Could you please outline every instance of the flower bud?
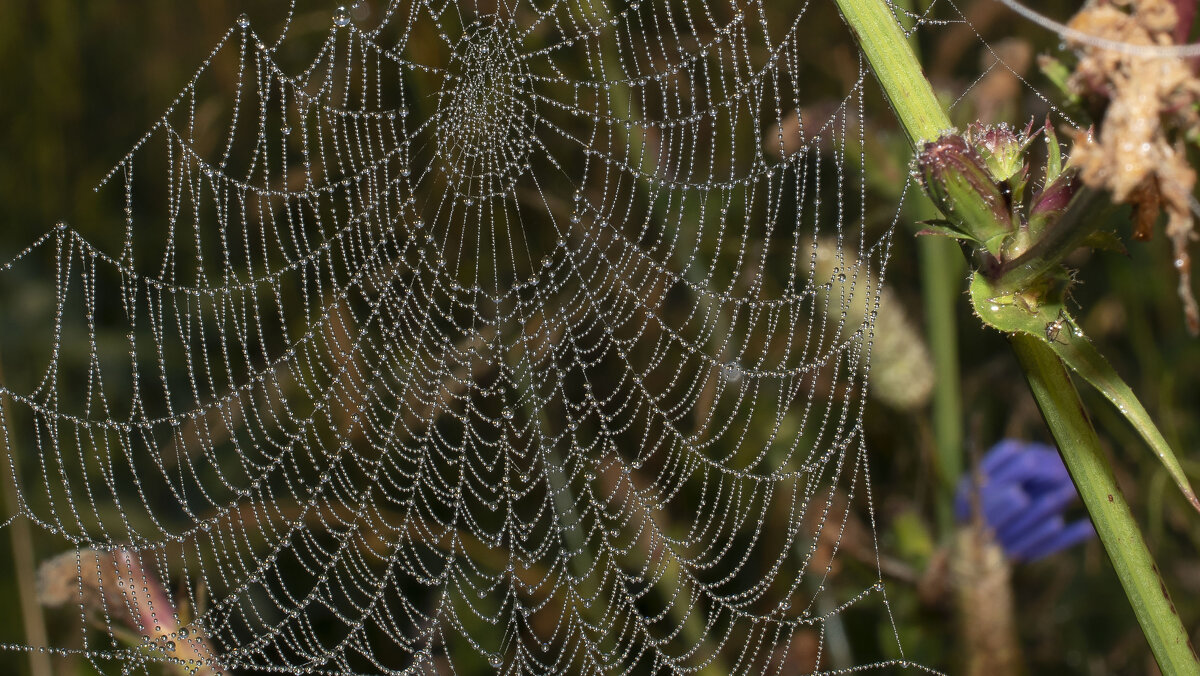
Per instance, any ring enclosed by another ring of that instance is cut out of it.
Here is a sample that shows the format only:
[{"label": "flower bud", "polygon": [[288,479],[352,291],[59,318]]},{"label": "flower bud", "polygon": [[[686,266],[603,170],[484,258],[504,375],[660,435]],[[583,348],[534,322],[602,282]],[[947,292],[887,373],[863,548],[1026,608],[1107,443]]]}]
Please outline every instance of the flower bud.
[{"label": "flower bud", "polygon": [[973,123],[968,129],[966,137],[968,142],[979,152],[993,179],[997,182],[1013,180],[1022,180],[1026,167],[1024,153],[1032,136],[1027,132],[1018,135],[1008,124],[988,125]]},{"label": "flower bud", "polygon": [[1028,224],[1030,233],[1035,236],[1054,223],[1066,210],[1078,187],[1077,173],[1071,169],[1061,173],[1033,196],[1029,212]]},{"label": "flower bud", "polygon": [[1014,231],[1014,221],[1009,204],[981,155],[960,135],[948,134],[933,142],[926,143],[917,160],[925,190],[953,227],[963,238],[977,241],[991,256],[999,256],[1004,238]]}]

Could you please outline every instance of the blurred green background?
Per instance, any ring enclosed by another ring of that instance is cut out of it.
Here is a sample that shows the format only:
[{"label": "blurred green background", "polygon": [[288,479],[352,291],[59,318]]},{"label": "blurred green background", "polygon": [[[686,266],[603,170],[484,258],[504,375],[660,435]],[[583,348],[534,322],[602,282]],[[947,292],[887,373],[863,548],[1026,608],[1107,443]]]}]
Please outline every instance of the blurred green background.
[{"label": "blurred green background", "polygon": [[[0,5],[0,258],[6,261],[61,219],[101,246],[119,241],[124,227],[120,189],[94,192],[93,187],[160,114],[220,37],[244,10],[263,35],[274,35],[287,11],[286,2],[214,0],[4,0]],[[1074,259],[1080,282],[1075,293],[1082,325],[1145,402],[1194,480],[1200,478],[1200,342],[1186,334],[1175,290],[1176,280],[1167,243],[1161,235],[1148,243],[1128,242],[1128,255],[1096,253]],[[953,672],[966,646],[959,643],[951,590],[945,588],[945,487],[940,478],[929,406],[905,412],[873,400],[866,414],[868,445],[872,449],[877,531],[885,557],[884,578],[908,659]],[[1030,673],[1142,674],[1155,667],[1102,549],[1094,542],[1013,570],[1013,588],[1021,643]],[[1059,50],[1058,38],[1017,19],[994,0],[962,0],[959,8],[972,22],[925,25],[915,39],[930,77],[953,107],[956,124],[974,120],[1023,122],[1046,114],[1056,94],[1036,66],[1037,54]],[[1130,427],[1097,394],[1082,392],[1187,627],[1200,627],[1200,523]],[[962,269],[943,271],[956,301],[954,317],[939,317],[942,327],[957,326],[966,465],[1001,437],[1048,438],[1006,341],[974,320],[961,293]],[[910,155],[888,111],[874,92],[867,103],[869,227],[877,238],[890,226]],[[928,325],[918,248],[911,223],[924,213],[912,199],[895,239],[887,280],[894,309],[919,331]],[[860,662],[892,656],[890,628],[878,610],[844,614],[845,644],[826,659]],[[0,323],[0,361],[7,376],[24,381],[44,348],[8,323]],[[7,283],[0,316],[35,312],[52,302],[52,277],[33,274]],[[298,1],[293,35],[322,35],[335,2]],[[874,581],[873,563],[842,553],[845,570],[836,583],[862,590]],[[0,598],[16,600],[11,542],[6,532],[0,539]],[[822,0],[809,11],[806,31],[842,30],[832,3]],[[850,44],[821,56],[829,69],[853,73],[858,61]],[[24,641],[17,612],[0,614],[0,642]],[[0,673],[25,674],[29,663],[21,654],[0,651]],[[1041,11],[1064,19],[1077,5],[1058,1],[1040,5]],[[930,16],[958,20],[953,7],[942,1]],[[1114,208],[1108,217],[1127,222],[1127,212]],[[1009,67],[991,68],[998,53]],[[36,550],[37,561],[60,552]]]}]

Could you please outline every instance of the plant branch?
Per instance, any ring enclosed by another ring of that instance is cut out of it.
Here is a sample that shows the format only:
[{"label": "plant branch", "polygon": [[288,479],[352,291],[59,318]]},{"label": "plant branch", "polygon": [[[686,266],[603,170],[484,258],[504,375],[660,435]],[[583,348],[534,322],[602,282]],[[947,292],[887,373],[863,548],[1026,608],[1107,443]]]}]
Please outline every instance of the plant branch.
[{"label": "plant branch", "polygon": [[[0,443],[4,444],[8,459],[8,469],[11,473],[11,480],[0,478],[0,483],[6,512],[17,518],[10,524],[15,583],[17,587],[18,603],[27,641],[34,649],[29,654],[31,676],[49,676],[54,672],[48,655],[36,649],[49,645],[43,611],[37,596],[37,580],[34,543],[34,538],[29,520],[20,514],[19,490],[15,482],[19,474],[18,451],[13,447],[8,412],[8,398],[0,399],[0,429],[3,433]],[[0,381],[4,378],[0,367]]]}]

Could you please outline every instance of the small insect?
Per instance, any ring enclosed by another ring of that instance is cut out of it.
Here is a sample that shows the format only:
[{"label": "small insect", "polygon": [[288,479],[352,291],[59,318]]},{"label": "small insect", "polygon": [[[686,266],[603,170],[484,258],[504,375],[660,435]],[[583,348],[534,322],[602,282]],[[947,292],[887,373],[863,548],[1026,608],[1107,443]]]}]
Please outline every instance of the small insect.
[{"label": "small insect", "polygon": [[1068,344],[1067,340],[1060,340],[1060,335],[1064,325],[1073,325],[1068,315],[1066,314],[1065,309],[1060,308],[1057,318],[1053,321],[1047,323],[1045,327],[1045,333],[1046,339],[1050,342],[1056,342],[1064,344]]}]

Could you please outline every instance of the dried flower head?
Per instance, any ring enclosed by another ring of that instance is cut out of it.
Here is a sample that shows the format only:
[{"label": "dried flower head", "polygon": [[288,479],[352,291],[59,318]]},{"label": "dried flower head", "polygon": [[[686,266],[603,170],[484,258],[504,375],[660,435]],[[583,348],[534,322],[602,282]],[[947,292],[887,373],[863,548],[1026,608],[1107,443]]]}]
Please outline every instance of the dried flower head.
[{"label": "dried flower head", "polygon": [[[1097,133],[1078,132],[1072,156],[1086,185],[1109,192],[1114,202],[1131,204],[1135,211],[1135,237],[1148,238],[1161,211],[1167,214],[1166,232],[1174,248],[1175,266],[1180,274],[1179,291],[1190,331],[1200,334],[1200,309],[1191,290],[1189,244],[1196,236],[1190,202],[1197,177],[1186,156],[1183,139],[1200,131],[1200,83],[1187,60],[1134,55],[1086,44],[1075,44],[1081,57],[1069,83],[1073,91],[1105,112]],[[1096,37],[1128,44],[1149,46],[1172,44],[1177,21],[1175,7],[1167,0],[1138,0],[1134,2],[1089,4],[1072,19],[1071,27]]]}]

